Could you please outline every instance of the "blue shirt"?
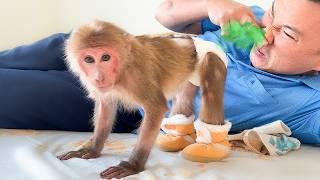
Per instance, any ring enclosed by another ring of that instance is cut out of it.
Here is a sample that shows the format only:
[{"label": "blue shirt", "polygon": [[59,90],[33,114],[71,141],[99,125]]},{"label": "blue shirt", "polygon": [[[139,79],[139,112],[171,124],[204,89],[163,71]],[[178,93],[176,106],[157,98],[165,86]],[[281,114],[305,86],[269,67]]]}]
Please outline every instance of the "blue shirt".
[{"label": "blue shirt", "polygon": [[[279,119],[289,126],[295,136],[304,143],[320,144],[320,75],[313,76],[301,75],[277,75],[260,70],[250,65],[250,61],[249,56],[250,50],[245,50],[237,49],[233,44],[226,42],[221,39],[219,26],[212,24],[209,18],[201,21],[201,26],[203,34],[199,35],[200,38],[217,43],[222,46],[226,53],[228,58],[228,70],[225,87],[224,103],[225,119],[232,121],[232,131],[239,131],[269,123]],[[257,18],[261,18],[264,12],[261,8],[254,6],[252,9]],[[199,112],[200,94],[197,95],[195,106],[196,112]]]}]

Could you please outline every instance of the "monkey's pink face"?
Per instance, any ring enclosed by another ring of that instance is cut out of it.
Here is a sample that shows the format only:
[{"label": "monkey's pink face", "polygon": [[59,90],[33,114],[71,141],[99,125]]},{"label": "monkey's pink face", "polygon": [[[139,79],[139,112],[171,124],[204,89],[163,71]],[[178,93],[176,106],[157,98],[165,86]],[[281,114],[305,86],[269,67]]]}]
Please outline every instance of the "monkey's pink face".
[{"label": "monkey's pink face", "polygon": [[82,71],[83,71],[86,77],[92,85],[96,87],[99,91],[103,92],[109,90],[112,86],[115,81],[119,56],[116,50],[112,48],[108,47],[98,47],[94,48],[89,48],[81,50],[80,50],[78,58],[78,62]]}]

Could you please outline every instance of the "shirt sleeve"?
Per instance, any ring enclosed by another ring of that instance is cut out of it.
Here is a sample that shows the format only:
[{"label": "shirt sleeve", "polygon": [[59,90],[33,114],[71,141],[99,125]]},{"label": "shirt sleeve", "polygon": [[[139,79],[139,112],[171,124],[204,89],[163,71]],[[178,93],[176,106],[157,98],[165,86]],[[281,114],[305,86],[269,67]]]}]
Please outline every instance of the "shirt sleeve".
[{"label": "shirt sleeve", "polygon": [[289,127],[292,127],[293,136],[297,137],[302,143],[315,144],[319,144],[320,146],[320,120],[319,122],[320,116],[320,92],[316,90],[314,90],[315,94],[312,96],[307,100],[305,102],[301,107],[297,108],[297,111],[293,113],[291,117],[290,118]]}]

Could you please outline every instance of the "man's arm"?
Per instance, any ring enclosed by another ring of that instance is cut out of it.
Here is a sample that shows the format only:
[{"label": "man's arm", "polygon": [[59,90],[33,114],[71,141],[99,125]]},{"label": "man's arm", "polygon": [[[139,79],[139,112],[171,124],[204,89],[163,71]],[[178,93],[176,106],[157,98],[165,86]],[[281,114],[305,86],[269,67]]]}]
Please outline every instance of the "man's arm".
[{"label": "man's arm", "polygon": [[156,18],[161,24],[167,28],[172,30],[178,32],[190,33],[197,34],[201,33],[200,24],[200,20],[208,17],[206,5],[207,0],[165,0],[158,8],[156,14]]},{"label": "man's arm", "polygon": [[257,22],[250,8],[246,6],[232,0],[165,0],[158,8],[156,14],[156,18],[161,24],[170,29],[174,31],[180,32],[197,34],[201,33],[200,22],[203,19],[209,17],[214,24],[222,26],[222,25],[231,21],[232,20],[240,21],[242,23],[248,21],[253,23]]}]

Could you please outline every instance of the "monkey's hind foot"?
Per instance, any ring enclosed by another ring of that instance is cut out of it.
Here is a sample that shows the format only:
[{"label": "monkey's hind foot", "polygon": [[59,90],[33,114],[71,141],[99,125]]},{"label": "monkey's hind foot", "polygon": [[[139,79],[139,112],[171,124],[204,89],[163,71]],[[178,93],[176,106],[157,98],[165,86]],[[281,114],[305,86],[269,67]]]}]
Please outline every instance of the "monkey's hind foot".
[{"label": "monkey's hind foot", "polygon": [[195,127],[197,136],[196,143],[190,145],[183,149],[182,156],[186,159],[197,162],[210,162],[223,160],[229,156],[231,152],[229,143],[227,137],[229,131],[231,127],[231,123],[226,121],[224,125],[214,125],[205,123],[199,120],[195,121]]},{"label": "monkey's hind foot", "polygon": [[159,135],[156,141],[156,145],[162,150],[168,152],[175,152],[179,151],[183,149],[187,146],[194,143],[196,138],[195,132],[193,124],[194,120],[194,115],[187,117],[182,114],[177,114],[167,118],[165,118],[162,123],[161,128],[165,133],[166,134],[159,134]]}]

